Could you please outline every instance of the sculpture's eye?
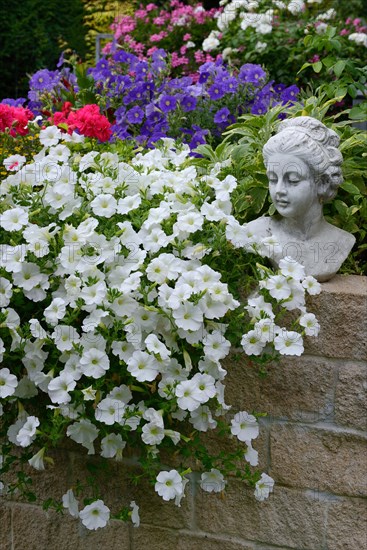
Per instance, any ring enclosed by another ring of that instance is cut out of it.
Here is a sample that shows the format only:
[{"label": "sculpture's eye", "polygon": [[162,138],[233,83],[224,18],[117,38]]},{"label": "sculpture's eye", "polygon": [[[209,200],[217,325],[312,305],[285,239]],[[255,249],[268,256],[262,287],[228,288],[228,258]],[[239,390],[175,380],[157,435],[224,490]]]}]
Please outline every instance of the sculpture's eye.
[{"label": "sculpture's eye", "polygon": [[288,179],[289,183],[296,184],[301,180],[301,176],[299,174],[295,173],[291,173],[288,175]]}]

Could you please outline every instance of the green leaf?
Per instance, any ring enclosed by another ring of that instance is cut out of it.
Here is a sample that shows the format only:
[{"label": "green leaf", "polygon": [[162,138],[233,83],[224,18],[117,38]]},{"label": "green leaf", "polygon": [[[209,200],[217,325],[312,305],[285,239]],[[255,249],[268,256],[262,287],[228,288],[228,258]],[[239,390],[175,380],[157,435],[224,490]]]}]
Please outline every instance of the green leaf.
[{"label": "green leaf", "polygon": [[334,65],[333,69],[334,73],[338,78],[341,75],[346,65],[346,61],[344,60],[340,60]]},{"label": "green leaf", "polygon": [[356,195],[360,195],[360,191],[358,188],[358,187],[351,183],[345,181],[340,187],[349,193]]},{"label": "green leaf", "polygon": [[322,62],[320,61],[316,61],[318,62],[312,63],[312,65],[314,72],[319,73],[321,71],[322,67]]}]

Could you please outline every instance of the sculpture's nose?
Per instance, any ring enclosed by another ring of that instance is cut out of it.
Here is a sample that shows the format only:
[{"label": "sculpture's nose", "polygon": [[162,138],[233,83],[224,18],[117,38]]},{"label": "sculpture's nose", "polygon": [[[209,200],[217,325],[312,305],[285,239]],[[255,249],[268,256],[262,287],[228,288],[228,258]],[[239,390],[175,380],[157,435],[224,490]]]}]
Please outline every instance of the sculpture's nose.
[{"label": "sculpture's nose", "polygon": [[276,197],[284,197],[286,194],[286,189],[282,178],[279,178],[276,184],[275,191]]}]

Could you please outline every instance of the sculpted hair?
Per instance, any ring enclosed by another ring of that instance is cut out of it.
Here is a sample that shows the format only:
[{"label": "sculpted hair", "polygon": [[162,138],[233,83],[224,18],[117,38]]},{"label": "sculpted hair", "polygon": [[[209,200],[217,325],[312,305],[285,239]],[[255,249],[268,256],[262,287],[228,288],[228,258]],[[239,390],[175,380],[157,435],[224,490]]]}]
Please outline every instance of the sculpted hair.
[{"label": "sculpted hair", "polygon": [[293,155],[303,160],[310,168],[315,178],[319,196],[324,202],[332,200],[336,195],[338,186],[343,182],[341,167],[343,159],[342,155],[338,148],[340,141],[339,137],[333,130],[329,129],[321,122],[311,117],[302,116],[291,119],[281,121],[276,135],[270,138],[263,148],[263,155],[266,166],[270,156],[281,153]]}]

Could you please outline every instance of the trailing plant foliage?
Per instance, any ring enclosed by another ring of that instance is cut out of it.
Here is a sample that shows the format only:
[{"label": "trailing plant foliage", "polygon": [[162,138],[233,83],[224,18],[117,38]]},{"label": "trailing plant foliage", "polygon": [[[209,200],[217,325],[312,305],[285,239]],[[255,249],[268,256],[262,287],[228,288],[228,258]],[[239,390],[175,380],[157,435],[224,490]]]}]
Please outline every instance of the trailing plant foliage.
[{"label": "trailing plant foliage", "polygon": [[[2,490],[7,494],[16,490],[35,500],[28,476],[22,473],[22,465],[27,463],[38,471],[50,467],[49,450],[60,447],[65,436],[107,461],[122,459],[125,453],[135,452],[143,474],[163,499],[179,503],[184,496],[192,457],[202,472],[200,486],[205,491],[221,492],[226,486],[225,476],[231,473],[253,486],[256,498],[261,501],[268,497],[274,482],[267,474],[257,471],[258,456],[252,444],[259,434],[258,418],[262,411],[231,411],[224,397],[226,371],[221,363],[233,346],[241,346],[252,362],[261,365],[282,355],[300,355],[303,351],[303,335],[317,336],[319,326],[316,317],[305,310],[305,293],[318,294],[321,285],[290,257],[281,260],[278,274],[261,264],[274,244],[272,238],[259,241],[234,217],[231,196],[238,186],[236,178],[226,173],[228,161],[216,163],[204,175],[189,160],[190,148],[166,138],[153,150],[137,152],[127,141],[99,144],[74,132],[70,135],[51,125],[38,132],[42,150],[27,164],[25,156],[13,155],[3,161],[8,173],[1,183],[2,203],[0,221],[0,354],[4,365],[0,370],[0,431],[2,455],[0,473],[20,470],[16,483],[2,477]],[[111,510],[102,497],[103,490],[91,476],[94,498],[87,497],[82,487],[67,490],[58,504],[48,501],[45,506],[65,507],[89,529],[104,527],[113,516],[139,524],[138,505],[132,502],[131,509]],[[211,429],[232,436],[240,442],[232,453],[211,452],[202,436]],[[245,306],[235,296],[255,288]],[[285,312],[296,311],[292,324],[282,326]],[[181,467],[166,467],[170,456],[180,457]]]}]

